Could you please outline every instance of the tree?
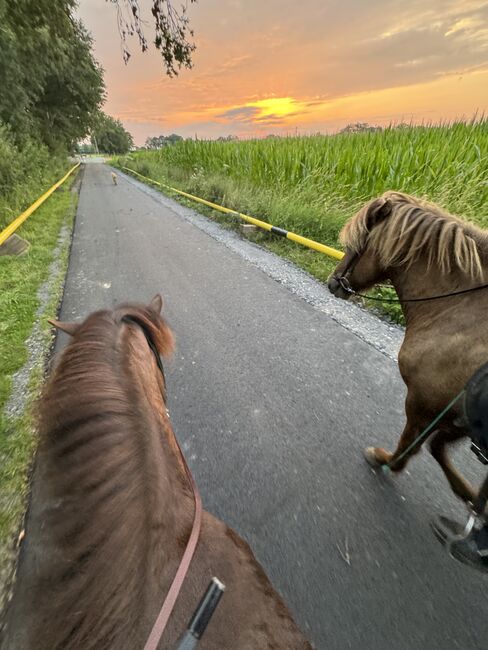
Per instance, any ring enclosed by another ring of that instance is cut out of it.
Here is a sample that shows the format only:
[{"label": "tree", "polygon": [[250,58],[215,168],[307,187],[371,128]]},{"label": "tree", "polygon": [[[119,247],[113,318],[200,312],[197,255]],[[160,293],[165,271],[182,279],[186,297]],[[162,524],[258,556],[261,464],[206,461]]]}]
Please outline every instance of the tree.
[{"label": "tree", "polygon": [[86,31],[72,15],[76,5],[75,0],[20,0],[15,2],[0,0],[0,120],[9,125],[13,136],[19,144],[24,139],[35,136],[52,148],[59,146],[68,147],[78,138],[86,134],[91,126],[93,117],[104,99],[103,72],[94,59],[91,50],[91,40]]},{"label": "tree", "polygon": [[80,142],[76,144],[75,148],[75,152],[79,154],[91,154],[96,153],[96,150],[94,145],[90,142]]},{"label": "tree", "polygon": [[[187,14],[187,3],[181,6],[180,13],[174,8],[172,0],[151,0],[151,11],[155,25],[155,36],[154,45],[160,51],[167,73],[171,77],[177,75],[181,67],[192,68],[192,54],[196,48],[195,44],[188,41],[187,36],[194,36],[193,30],[189,28],[189,20]],[[123,57],[127,64],[131,55],[127,45],[128,38],[135,35],[143,52],[148,49],[148,43],[143,28],[144,20],[141,16],[139,0],[109,0],[112,4],[116,5],[118,26],[123,46]],[[192,5],[197,0],[189,0]]]},{"label": "tree", "polygon": [[91,135],[92,144],[101,152],[109,154],[123,154],[128,152],[133,146],[133,139],[130,133],[125,129],[120,121],[109,116],[103,113],[99,113]]},{"label": "tree", "polygon": [[56,68],[47,75],[42,93],[33,105],[32,113],[36,121],[43,141],[52,147],[59,141],[70,147],[79,139],[85,136],[94,124],[105,96],[104,90],[103,71],[91,56],[92,38],[81,23],[76,21],[73,25],[73,36],[66,45],[63,58]]},{"label": "tree", "polygon": [[350,123],[339,132],[342,133],[352,133],[371,132],[380,131],[383,129],[379,126],[371,126],[367,123]]},{"label": "tree", "polygon": [[166,137],[167,142],[170,144],[175,144],[183,140],[183,137],[177,134],[174,134],[174,133]]},{"label": "tree", "polygon": [[160,149],[165,146],[171,145],[183,140],[183,137],[177,134],[172,134],[168,136],[161,135],[156,137],[147,137],[145,144],[145,148],[150,149]]},{"label": "tree", "polygon": [[[103,71],[92,55],[92,38],[74,15],[78,0],[0,0],[0,124],[5,123],[16,147],[33,139],[49,146],[50,150],[71,148],[91,131],[105,97]],[[176,75],[182,66],[191,67],[191,56],[196,47],[186,39],[194,34],[190,29],[185,5],[179,12],[174,7],[175,0],[149,0],[156,30],[154,43],[161,53],[169,76]],[[125,51],[124,58],[128,60],[127,38],[136,34],[143,52],[149,46],[143,31],[144,21],[140,14],[139,0],[110,0],[117,8],[118,22]],[[108,147],[126,148],[128,140],[120,130],[124,128],[119,124],[120,129],[112,129],[110,142],[105,142]],[[180,137],[173,134],[171,142]],[[190,4],[196,0],[185,0]]]}]

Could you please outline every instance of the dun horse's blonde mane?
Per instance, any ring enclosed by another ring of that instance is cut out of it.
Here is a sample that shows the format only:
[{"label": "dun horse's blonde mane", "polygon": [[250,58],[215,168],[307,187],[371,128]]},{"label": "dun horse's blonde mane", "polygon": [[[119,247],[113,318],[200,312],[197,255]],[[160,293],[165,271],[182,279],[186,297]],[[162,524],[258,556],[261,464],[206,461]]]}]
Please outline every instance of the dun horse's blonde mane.
[{"label": "dun horse's blonde mane", "polygon": [[486,247],[488,236],[484,231],[444,211],[435,205],[403,193],[390,191],[382,194],[382,199],[391,204],[391,213],[371,229],[370,214],[371,202],[362,207],[356,215],[346,223],[341,233],[340,240],[344,246],[358,253],[362,251],[367,243],[374,247],[384,268],[396,265],[410,265],[421,256],[426,256],[428,268],[438,265],[443,273],[459,270],[471,278],[476,280],[484,277],[484,270],[480,255],[480,246]]}]

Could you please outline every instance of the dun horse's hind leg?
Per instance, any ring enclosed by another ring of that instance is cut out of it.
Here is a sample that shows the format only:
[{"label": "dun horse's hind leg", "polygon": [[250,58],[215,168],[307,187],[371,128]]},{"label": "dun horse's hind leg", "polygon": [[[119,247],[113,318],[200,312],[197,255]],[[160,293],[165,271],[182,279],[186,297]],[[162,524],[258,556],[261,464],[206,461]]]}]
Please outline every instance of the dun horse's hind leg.
[{"label": "dun horse's hind leg", "polygon": [[365,449],[364,454],[366,459],[370,465],[377,466],[389,464],[391,469],[396,472],[401,471],[407,463],[411,455],[415,454],[420,450],[423,441],[421,441],[404,455],[403,454],[415,440],[423,429],[417,425],[413,426],[408,421],[401,436],[396,449],[394,453],[391,453],[382,448],[369,447]]},{"label": "dun horse's hind leg", "polygon": [[464,501],[469,502],[474,502],[475,497],[475,493],[472,487],[461,475],[454,467],[447,455],[446,446],[466,436],[466,433],[461,429],[447,431],[440,430],[435,432],[432,437],[429,444],[431,453],[441,467],[454,493]]}]

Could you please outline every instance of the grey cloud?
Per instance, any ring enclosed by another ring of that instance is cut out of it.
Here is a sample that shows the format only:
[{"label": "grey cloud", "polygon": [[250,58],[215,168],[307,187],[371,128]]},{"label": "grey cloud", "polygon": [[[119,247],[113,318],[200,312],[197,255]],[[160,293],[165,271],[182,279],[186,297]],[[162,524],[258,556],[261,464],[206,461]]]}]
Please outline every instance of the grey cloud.
[{"label": "grey cloud", "polygon": [[216,117],[223,118],[233,120],[237,120],[245,122],[253,121],[253,118],[256,117],[260,110],[259,108],[250,106],[243,106],[228,110],[220,114]]},{"label": "grey cloud", "polygon": [[291,117],[295,117],[303,115],[305,111],[299,111],[287,113],[286,116],[283,116],[272,113],[267,113],[264,115],[260,115],[261,111],[260,107],[248,106],[243,106],[234,108],[217,115],[217,118],[224,119],[230,121],[236,121],[242,124],[248,124],[256,126],[282,126]]},{"label": "grey cloud", "polygon": [[254,123],[262,125],[281,125],[285,122],[287,122],[290,118],[302,116],[309,111],[303,110],[299,110],[301,111],[289,112],[284,116],[282,116],[275,114],[266,114],[262,116],[255,118]]}]

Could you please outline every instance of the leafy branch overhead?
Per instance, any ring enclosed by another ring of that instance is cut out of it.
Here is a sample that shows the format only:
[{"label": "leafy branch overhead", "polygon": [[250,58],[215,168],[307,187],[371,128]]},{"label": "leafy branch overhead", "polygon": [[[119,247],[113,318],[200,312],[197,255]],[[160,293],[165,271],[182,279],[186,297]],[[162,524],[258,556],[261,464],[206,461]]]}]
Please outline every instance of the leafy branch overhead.
[{"label": "leafy branch overhead", "polygon": [[[171,77],[176,76],[182,67],[192,68],[192,55],[196,48],[195,44],[189,40],[195,35],[190,27],[187,12],[188,0],[182,5],[179,11],[174,7],[172,0],[151,0],[151,12],[155,25],[155,35],[154,44],[161,54],[163,59],[167,74]],[[108,0],[117,7],[117,21],[122,43],[124,61],[127,63],[131,55],[128,46],[128,39],[133,36],[137,37],[141,48],[144,53],[148,48],[148,43],[144,29],[146,22],[141,14],[140,4],[138,0]],[[189,0],[192,5],[197,0]]]}]

